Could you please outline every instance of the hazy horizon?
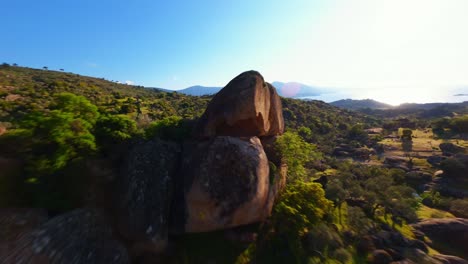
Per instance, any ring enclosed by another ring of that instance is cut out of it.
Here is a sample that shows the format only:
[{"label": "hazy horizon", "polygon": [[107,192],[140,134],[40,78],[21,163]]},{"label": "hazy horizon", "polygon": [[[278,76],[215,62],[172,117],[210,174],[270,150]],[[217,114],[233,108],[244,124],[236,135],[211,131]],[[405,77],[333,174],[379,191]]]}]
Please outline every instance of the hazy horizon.
[{"label": "hazy horizon", "polygon": [[31,67],[57,69],[139,85],[177,90],[195,85],[222,86],[241,72],[252,69],[259,71],[267,81],[296,82],[319,87],[332,87],[343,93],[351,93],[354,98],[370,98],[394,105],[405,102],[455,101],[463,99],[452,96],[458,93],[468,94],[468,36],[465,32],[468,25],[468,16],[464,15],[468,7],[468,0],[392,0],[300,0],[284,2],[250,1],[221,2],[212,0],[189,2],[142,1],[130,2],[119,0],[66,2],[21,0],[4,2],[4,19],[12,22],[4,30],[4,39],[0,44],[0,61]]}]

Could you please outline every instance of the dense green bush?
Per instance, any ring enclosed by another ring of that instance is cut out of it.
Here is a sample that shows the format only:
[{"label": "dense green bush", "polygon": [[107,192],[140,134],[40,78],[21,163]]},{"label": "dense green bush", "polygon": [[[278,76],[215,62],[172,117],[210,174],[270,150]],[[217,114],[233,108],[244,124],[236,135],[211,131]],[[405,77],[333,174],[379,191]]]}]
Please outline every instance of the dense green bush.
[{"label": "dense green bush", "polygon": [[305,180],[306,176],[308,175],[306,167],[306,164],[312,162],[321,158],[322,154],[318,152],[315,145],[305,142],[298,134],[291,132],[286,132],[276,140],[275,144],[275,148],[284,160],[288,166],[288,177],[289,181]]},{"label": "dense green bush", "polygon": [[456,132],[459,133],[468,133],[468,115],[462,115],[464,116],[455,117],[451,120],[450,124],[450,128]]},{"label": "dense green bush", "polygon": [[156,137],[166,140],[179,141],[190,138],[192,129],[192,123],[190,120],[186,120],[181,117],[177,116],[171,116],[151,123],[145,131],[145,137],[149,139]]},{"label": "dense green bush", "polygon": [[259,236],[259,242],[257,246],[256,256],[260,263],[304,263],[307,258],[306,250],[303,245],[303,239],[309,230],[313,230],[318,223],[322,220],[326,213],[330,211],[331,206],[331,202],[325,198],[324,192],[320,184],[314,183],[307,183],[300,181],[290,184],[288,184],[273,208],[273,212],[270,221],[263,228]]}]

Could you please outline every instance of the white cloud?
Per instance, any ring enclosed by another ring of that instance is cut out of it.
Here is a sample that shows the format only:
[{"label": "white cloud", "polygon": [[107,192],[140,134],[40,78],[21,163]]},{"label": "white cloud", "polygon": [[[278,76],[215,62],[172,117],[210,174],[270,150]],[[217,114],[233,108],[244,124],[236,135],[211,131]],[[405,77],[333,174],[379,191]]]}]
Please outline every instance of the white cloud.
[{"label": "white cloud", "polygon": [[92,68],[97,68],[99,65],[96,63],[92,62],[88,62],[87,61],[86,66]]},{"label": "white cloud", "polygon": [[130,85],[134,85],[135,84],[134,81],[127,80],[126,79],[125,84]]}]

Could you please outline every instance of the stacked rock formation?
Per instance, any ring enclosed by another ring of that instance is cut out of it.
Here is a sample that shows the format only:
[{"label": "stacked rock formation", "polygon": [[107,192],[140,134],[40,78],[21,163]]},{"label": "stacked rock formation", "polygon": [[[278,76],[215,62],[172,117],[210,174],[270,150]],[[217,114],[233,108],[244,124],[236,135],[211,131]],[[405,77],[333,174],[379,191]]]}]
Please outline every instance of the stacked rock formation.
[{"label": "stacked rock formation", "polygon": [[274,143],[277,136],[282,134],[284,130],[281,101],[276,91],[258,72],[250,71],[241,74],[234,79],[212,99],[204,113],[195,126],[192,139],[188,139],[180,145],[166,142],[156,139],[136,145],[126,159],[119,181],[117,217],[119,232],[128,240],[132,242],[132,252],[138,254],[142,251],[161,251],[166,246],[169,232],[177,234],[220,230],[262,221],[270,215],[275,197],[285,183],[286,168],[274,149]]},{"label": "stacked rock formation", "polygon": [[179,211],[184,211],[175,218],[184,219],[175,223],[175,229],[185,232],[202,232],[228,228],[262,221],[270,214],[280,179],[285,177],[283,168],[282,175],[274,171],[270,171],[270,167],[282,167],[280,159],[276,164],[271,164],[259,137],[267,141],[274,141],[274,137],[283,133],[284,129],[281,101],[276,91],[258,72],[249,71],[241,74],[235,78],[213,98],[196,126],[194,134],[199,141],[191,142],[184,145],[182,168],[182,183],[176,192],[182,194],[176,204]]}]

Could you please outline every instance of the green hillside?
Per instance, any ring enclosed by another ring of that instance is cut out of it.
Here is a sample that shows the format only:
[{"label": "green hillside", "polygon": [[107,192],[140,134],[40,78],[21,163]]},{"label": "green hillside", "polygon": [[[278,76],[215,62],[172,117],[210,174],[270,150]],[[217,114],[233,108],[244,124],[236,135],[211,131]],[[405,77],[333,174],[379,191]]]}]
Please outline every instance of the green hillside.
[{"label": "green hillside", "polygon": [[[376,247],[400,254],[402,259],[409,259],[417,263],[428,260],[435,251],[415,237],[409,224],[417,222],[419,218],[429,218],[443,216],[466,216],[467,200],[433,189],[424,191],[424,184],[435,186],[432,175],[439,169],[448,170],[447,176],[459,186],[466,186],[465,172],[468,165],[464,159],[442,157],[442,150],[436,147],[444,140],[447,151],[465,152],[468,118],[462,115],[426,122],[405,118],[381,119],[377,116],[338,108],[320,101],[309,101],[281,98],[286,132],[275,140],[274,150],[288,168],[286,186],[276,201],[270,218],[262,224],[238,228],[237,232],[255,233],[257,241],[246,243],[227,241],[224,232],[174,236],[175,249],[162,258],[164,263],[302,263],[377,263],[373,254]],[[111,203],[109,193],[125,159],[133,145],[158,138],[182,147],[184,141],[192,139],[193,124],[205,110],[211,96],[199,97],[116,83],[102,79],[68,73],[2,65],[0,71],[0,207],[45,208],[51,217],[78,208]],[[414,256],[417,248],[428,254]],[[391,236],[384,246],[377,242]],[[271,161],[270,172],[278,169]],[[423,199],[430,202],[421,207]],[[428,161],[439,160],[437,165]]]}]

